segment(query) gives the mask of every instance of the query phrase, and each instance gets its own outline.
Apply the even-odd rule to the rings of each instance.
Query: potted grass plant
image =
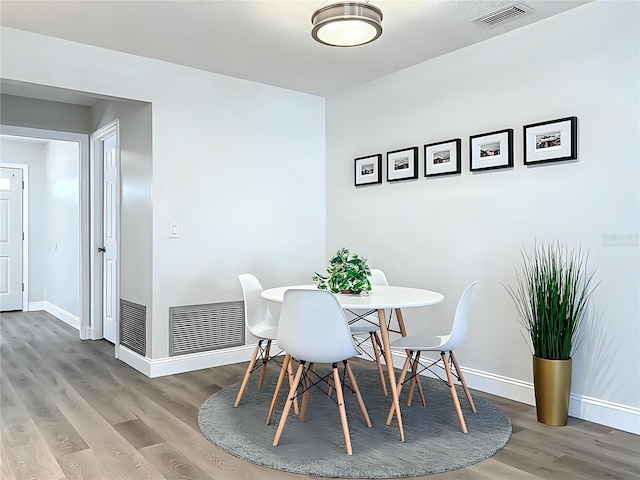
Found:
[[[549,425],[562,426],[567,423],[572,367],[572,355],[581,323],[585,317],[592,294],[599,284],[594,284],[595,271],[588,273],[588,255],[556,242],[535,245],[532,254],[522,250],[523,265],[521,271],[516,271],[516,281],[514,286],[508,286],[507,290],[517,310],[520,321],[529,335],[533,356],[533,371],[537,416],[539,422]]]
[[[371,291],[371,284],[369,278],[371,274],[366,258],[350,252],[348,249],[343,247],[337,251],[335,255],[330,259],[326,276],[315,272],[311,279],[317,284],[319,289],[329,290],[335,293],[363,294]]]

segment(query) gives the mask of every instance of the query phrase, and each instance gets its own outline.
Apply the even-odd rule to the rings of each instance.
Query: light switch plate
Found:
[[[170,230],[169,237],[172,238],[178,238],[180,237],[179,230],[179,225],[177,224],[171,224],[170,226]]]

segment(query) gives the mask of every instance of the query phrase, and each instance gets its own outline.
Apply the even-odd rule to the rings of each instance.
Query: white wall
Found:
[[[558,240],[590,251],[590,266],[598,268],[597,278],[603,281],[593,298],[594,322],[584,325],[582,342],[574,357],[572,393],[580,399],[632,410],[638,419],[640,399],[638,376],[640,334],[639,293],[639,99],[639,4],[635,2],[594,2],[541,22],[429,61],[327,99],[327,255],[344,245],[369,258],[371,266],[384,269],[391,283],[431,288],[445,293],[444,304],[405,313],[410,332],[447,330],[459,295],[471,280],[480,280],[473,299],[469,339],[457,354],[462,365],[499,382],[504,378],[528,385],[532,380],[531,356],[503,285],[514,282],[514,266],[521,266],[520,247],[531,248],[536,241]],[[529,168],[523,166],[522,125],[573,115],[579,118],[579,160]],[[410,146],[420,146],[419,179],[358,188],[353,187],[353,158],[382,153]],[[515,168],[475,174],[469,173],[469,136],[506,128],[514,128]],[[463,174],[446,178],[424,178],[423,144],[462,137]],[[605,234],[627,235],[631,242],[605,242]],[[503,393],[510,391],[505,381]]]
[[[14,164],[28,165],[29,196],[28,200],[29,210],[28,214],[29,224],[29,242],[28,247],[29,257],[28,288],[29,302],[41,302],[45,301],[44,294],[45,264],[46,258],[45,247],[46,217],[45,212],[46,204],[45,173],[47,146],[45,141],[36,142],[23,140],[19,137],[1,136],[0,141],[0,162]]]
[[[154,317],[153,346],[162,345],[153,356],[165,356],[168,309],[172,306],[238,300],[242,298],[237,277],[239,273],[254,272],[266,287],[293,282],[309,282],[313,270],[324,263],[325,247],[325,148],[324,100],[317,97],[195,71],[186,76],[183,67],[167,65],[164,73],[168,88],[153,103],[153,187]],[[180,225],[181,239],[169,238],[169,226],[174,223]]]
[[[80,316],[80,265],[80,227],[79,162],[80,154],[77,142],[47,141],[45,193],[45,245],[44,300],[77,318]],[[61,281],[61,272],[69,272]]]
[[[153,299],[152,343],[147,355],[155,359],[168,356],[168,310],[170,306],[237,300],[242,298],[237,274],[252,271],[268,286],[294,282],[309,282],[311,273],[325,262],[325,128],[324,99],[317,97],[161,62],[2,27],[1,35],[2,76],[7,79],[148,102],[152,104]],[[180,239],[168,239],[169,226],[178,223],[181,231]]]

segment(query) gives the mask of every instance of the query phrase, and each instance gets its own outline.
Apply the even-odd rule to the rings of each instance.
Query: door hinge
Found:
[[[25,237],[24,232],[22,232],[22,239],[24,242]]]
[[[24,293],[24,283],[22,283],[22,290]]]
[[[22,187],[23,191],[25,187],[25,184],[23,180],[22,182]]]

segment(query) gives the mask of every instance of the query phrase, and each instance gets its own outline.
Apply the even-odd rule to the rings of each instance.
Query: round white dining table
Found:
[[[416,307],[432,305],[443,301],[444,297],[441,293],[429,290],[409,287],[373,285],[371,291],[367,294],[356,295],[350,294],[334,294],[343,308],[347,309],[388,309]],[[285,291],[291,289],[317,289],[317,285],[295,285],[272,288],[264,290],[261,294],[263,298],[271,302],[282,303]]]
[[[360,309],[377,310],[385,360],[388,372],[393,403],[395,410],[401,441],[405,441],[397,387],[390,347],[390,341],[384,309],[394,309],[403,334],[405,335],[401,309],[426,306],[436,304],[443,301],[444,297],[441,293],[429,290],[410,287],[374,285],[368,294],[355,295],[351,294],[334,294],[343,309]],[[317,289],[317,285],[294,285],[278,287],[263,290],[261,294],[264,299],[271,302],[283,303],[285,291],[292,289]],[[390,418],[386,425],[390,424]]]

